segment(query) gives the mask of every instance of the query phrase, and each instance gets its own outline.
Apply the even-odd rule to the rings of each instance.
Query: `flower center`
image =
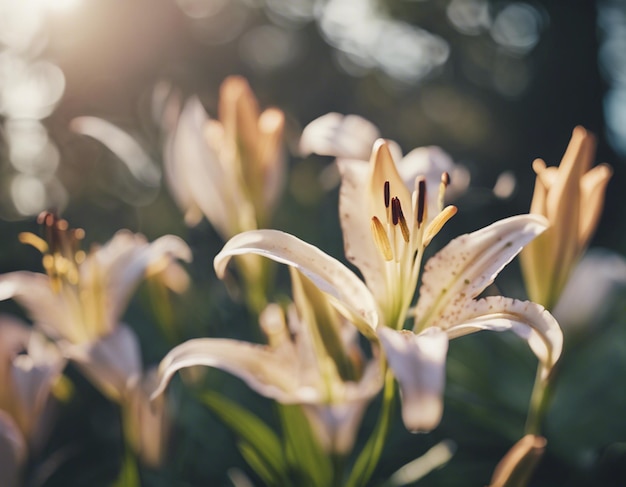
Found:
[[[398,329],[402,328],[409,307],[413,299],[419,275],[422,255],[425,248],[448,220],[456,213],[456,207],[449,206],[442,210],[445,191],[450,182],[449,174],[443,172],[439,188],[437,215],[428,223],[428,211],[426,179],[422,176],[416,177],[409,217],[406,217],[399,196],[390,194],[390,181],[385,181],[383,188],[383,197],[385,209],[384,221],[374,214],[371,219],[371,231],[376,247],[385,262],[385,281],[386,295],[381,305],[387,325]]]
[[[51,281],[52,288],[55,292],[59,292],[65,283],[74,286],[78,285],[79,279],[79,266],[86,259],[86,254],[81,248],[81,243],[84,238],[85,234],[84,229],[70,229],[67,221],[50,212],[42,212],[39,216],[37,221],[43,228],[44,240],[31,232],[24,232],[19,235],[19,240],[23,243],[31,245],[40,251],[43,255],[42,264]]]

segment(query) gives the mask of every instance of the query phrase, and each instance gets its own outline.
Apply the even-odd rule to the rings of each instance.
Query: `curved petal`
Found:
[[[314,153],[338,158],[354,159],[365,161],[369,159],[374,141],[379,137],[379,131],[371,122],[357,115],[343,115],[332,111],[310,122],[303,130],[300,141],[300,152],[304,156]]]
[[[295,362],[289,363],[287,355],[274,353],[265,346],[229,339],[200,338],[190,340],[172,349],[161,362],[159,367],[160,385],[153,394],[153,398],[162,393],[175,373],[182,368],[200,365],[214,367],[228,372],[240,378],[251,388],[263,395],[284,403],[313,403],[321,401],[322,397],[316,388],[300,384],[298,371]]]
[[[16,487],[18,484],[19,475],[21,467],[25,461],[27,453],[27,447],[26,442],[12,418],[4,411],[0,410],[0,472],[2,472],[3,484],[9,487]]]
[[[341,177],[341,184],[339,196],[339,212],[344,244],[344,250],[347,260],[358,268],[370,289],[379,302],[383,299],[385,291],[384,280],[379,278],[384,274],[384,260],[374,241],[371,230],[371,220],[369,194],[366,190],[370,174],[370,167],[365,161],[344,159],[337,162]]]
[[[408,188],[413,188],[415,179],[419,175],[426,177],[427,200],[429,220],[435,217],[439,211],[439,188],[443,172],[448,173],[451,179],[450,186],[445,194],[451,198],[458,196],[464,192],[469,183],[469,174],[461,169],[444,150],[436,146],[413,148],[397,165],[398,171]]]
[[[134,177],[143,184],[149,187],[158,187],[161,181],[161,170],[139,143],[130,135],[115,125],[101,118],[88,116],[81,116],[73,119],[70,123],[71,129],[76,132],[96,139],[104,145],[123,162]]]
[[[130,381],[141,374],[142,369],[140,349],[138,339],[132,329],[125,325],[120,325],[110,334],[92,343],[75,345],[61,342],[61,347],[67,357],[76,362],[83,373],[106,395],[112,399],[119,402],[125,396]]]
[[[481,330],[502,331],[510,330],[528,342],[529,346],[546,369],[546,374],[552,368],[560,356],[563,343],[563,334],[555,318],[540,305],[529,301],[521,301],[500,296],[492,296],[465,304],[461,314],[449,317],[447,316],[442,319],[452,318],[458,321],[448,325],[447,330],[448,335],[451,339]]]
[[[174,259],[180,259],[188,262],[192,260],[191,250],[183,240],[176,236],[166,235],[148,244],[144,236],[123,230],[116,233],[112,239],[105,245],[91,254],[81,267],[81,271],[85,273],[96,273],[100,272],[105,280],[108,300],[106,312],[112,325],[116,325],[126,306],[133,291],[149,267],[155,265],[165,267]],[[94,282],[94,276],[80,276],[87,282]],[[97,262],[98,269],[90,265],[91,259]]]
[[[19,408],[15,412],[15,418],[27,439],[31,440],[42,427],[41,421],[48,401],[53,383],[57,380],[67,362],[55,344],[50,342],[38,333],[32,333],[27,348],[27,353],[15,356],[12,364],[11,375],[14,388],[12,392]]]
[[[181,194],[185,192],[191,195],[189,199],[200,208],[212,225],[223,235],[229,234],[228,223],[225,218],[229,214],[226,201],[223,197],[223,185],[224,175],[214,150],[207,145],[204,135],[205,125],[208,117],[199,99],[194,96],[186,102],[180,115],[170,146],[171,151],[165,154],[170,158],[168,165],[172,168],[169,172],[178,175],[176,183],[180,189],[175,194]],[[199,185],[203,186],[202,198],[198,200],[197,195]]]
[[[426,263],[416,309],[416,332],[431,326],[447,327],[446,323],[440,321],[441,315],[462,314],[464,305],[483,291],[495,278],[502,268],[516,256],[524,246],[547,228],[547,221],[540,215],[519,215],[501,220],[475,232],[463,235],[454,239]]]
[[[136,377],[129,385],[128,397],[124,404],[124,411],[126,423],[126,434],[131,445],[144,464],[153,468],[160,467],[166,455],[167,443],[170,431],[170,417],[168,413],[166,397],[161,397],[154,401],[150,401],[150,394],[158,384],[157,370],[151,369],[148,373]]]
[[[417,335],[408,331],[398,331],[385,327],[380,327],[377,332],[386,355],[388,363],[399,383],[402,397],[402,416],[406,428],[413,432],[427,432],[435,428],[440,422],[443,410],[442,396],[445,384],[445,363],[448,347],[448,338],[445,332],[435,328],[431,328]]]
[[[386,182],[389,182],[389,190],[391,198],[396,197],[400,200],[401,206],[408,221],[412,221],[412,209],[411,194],[409,188],[413,189],[413,183],[408,187],[399,173],[392,154],[392,150],[389,141],[382,139],[378,139],[374,144],[370,160],[371,172],[370,186],[362,189],[370,192],[370,203],[369,207],[362,208],[361,211],[370,211],[370,217],[377,216],[382,223],[387,220],[387,210],[385,207],[384,187]]]
[[[296,268],[310,279],[319,288],[330,296],[335,307],[341,312],[345,313],[363,333],[371,336],[378,323],[377,305],[371,293],[362,281],[342,263],[313,246],[292,235],[276,230],[258,230],[241,233],[232,238],[214,259],[214,266],[218,277],[223,278],[229,260],[235,255],[256,254]]]
[[[14,299],[24,308],[31,319],[38,326],[49,336],[53,338],[64,337],[78,340],[83,339],[75,334],[78,328],[74,322],[74,314],[64,299],[53,291],[49,277],[44,274],[25,271],[18,271],[0,275],[0,300]]]

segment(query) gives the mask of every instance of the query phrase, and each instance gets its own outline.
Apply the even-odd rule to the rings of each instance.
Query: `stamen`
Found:
[[[408,243],[410,238],[410,234],[408,226],[402,210],[400,200],[396,197],[397,205],[398,220],[402,235],[405,242]]]
[[[387,234],[382,224],[378,218],[375,215],[371,220],[371,229],[374,239],[376,246],[383,256],[386,261],[391,261],[393,257],[391,245]]]
[[[442,210],[433,220],[427,227],[424,234],[423,243],[424,247],[428,245],[432,239],[442,228],[457,212],[457,206],[450,205]]]
[[[31,245],[32,247],[36,248],[39,252],[43,254],[47,253],[49,249],[47,244],[45,240],[34,234],[30,232],[21,232],[18,236],[19,241],[23,244]]]
[[[450,177],[447,172],[443,172],[441,178],[441,182],[439,187],[438,202],[438,206],[439,206],[438,210],[440,210],[444,207],[444,203],[445,193],[447,187],[450,183]]]
[[[386,208],[389,208],[390,202],[390,183],[389,181],[385,181],[384,186],[384,203]]]
[[[417,214],[416,219],[417,217],[418,228],[420,227],[424,220],[425,209],[426,203],[425,204],[426,198],[426,183],[424,179],[420,179],[418,182],[418,192],[417,199],[418,197],[417,206]]]
[[[399,208],[400,202],[397,196],[391,199],[392,219],[392,221],[393,225],[397,225],[399,221]]]

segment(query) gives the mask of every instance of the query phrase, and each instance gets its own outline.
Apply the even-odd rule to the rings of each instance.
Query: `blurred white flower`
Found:
[[[149,409],[146,381],[150,380],[148,375],[144,374],[138,340],[134,332],[120,321],[131,294],[142,278],[148,275],[158,275],[179,291],[186,281],[182,280],[176,259],[191,261],[191,249],[179,238],[169,234],[149,244],[143,236],[120,230],[105,246],[93,248],[88,254],[81,250],[82,230],[70,229],[67,222],[47,212],[41,218],[47,241],[29,233],[20,235],[22,241],[33,245],[44,254],[43,264],[47,274],[19,271],[0,276],[0,299],[13,298],[26,308],[36,327],[55,340],[65,356],[74,361],[85,375],[108,397],[119,404],[125,418],[124,428],[131,444],[143,461],[154,466],[161,461],[166,439],[167,421],[164,405]],[[17,356],[18,363],[28,365],[25,356]],[[22,407],[19,411],[27,412],[28,408]]]
[[[51,425],[46,423],[44,413],[50,404],[50,392],[55,382],[59,377],[66,362],[54,344],[45,341],[45,339],[17,319],[4,315],[0,317],[0,464],[3,480],[12,486],[18,477],[20,468],[26,460],[29,452],[40,447]]]
[[[591,330],[600,324],[614,303],[619,291],[626,287],[626,259],[622,256],[606,249],[592,248],[585,254],[572,273],[553,312],[566,334]]]
[[[177,111],[178,99],[174,97],[165,102],[161,99],[159,112],[166,135],[164,155],[166,179],[173,197],[184,212],[187,223],[195,225],[204,215],[225,240],[242,231],[264,227],[268,224],[283,186],[285,157],[282,142],[284,123],[284,113],[276,108],[270,108],[260,113],[258,103],[246,80],[238,76],[232,76],[225,79],[221,86],[219,102],[219,120],[208,117],[199,99],[195,97],[188,99],[177,117],[172,113]]]
[[[200,365],[215,367],[230,372],[243,380],[257,392],[285,404],[300,404],[309,418],[322,446],[328,451],[343,454],[349,453],[353,445],[358,427],[366,406],[382,387],[382,370],[378,359],[366,361],[359,347],[357,331],[333,310],[326,296],[312,283],[296,271],[292,271],[294,306],[288,314],[288,325],[281,307],[275,304],[270,304],[260,316],[260,324],[268,340],[268,345],[260,345],[231,339],[205,338],[190,340],[174,348],[162,361],[160,366],[161,384],[155,395],[162,392],[173,375],[180,369]]]
[[[364,165],[369,159],[375,142],[380,136],[379,129],[369,121],[357,115],[343,115],[332,111],[312,121],[303,130],[300,140],[300,151],[303,157],[312,153],[335,157],[341,169],[341,164],[354,164],[354,162],[344,162],[344,160],[363,161]],[[403,157],[400,147],[393,141],[387,140],[386,144],[394,160],[398,161],[397,166],[398,170],[408,186],[412,186],[416,173],[425,177],[429,188],[437,187],[442,173],[446,172],[450,179],[445,196],[448,202],[454,201],[466,191],[470,182],[470,173],[464,166],[454,163],[450,156],[440,148],[435,146],[415,148]],[[436,199],[438,193],[434,192],[430,195]],[[431,208],[436,205],[433,201]]]
[[[24,271],[11,272],[0,276],[0,300],[14,299],[26,309],[36,326],[52,339],[60,339],[71,344],[87,344],[111,333],[116,329],[132,293],[146,273],[160,273],[179,259],[191,261],[191,253],[184,241],[173,235],[164,236],[149,244],[142,235],[120,230],[108,243],[100,247],[94,247],[88,254],[79,248],[84,235],[82,229],[70,229],[68,223],[48,212],[40,217],[47,240],[42,239],[31,233],[20,234],[21,240],[34,246],[43,253],[43,265],[47,274]]]

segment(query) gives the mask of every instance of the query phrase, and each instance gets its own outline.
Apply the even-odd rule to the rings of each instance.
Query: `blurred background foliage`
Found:
[[[529,208],[533,182],[532,161],[539,156],[552,166],[559,162],[574,126],[581,124],[598,136],[597,160],[614,166],[604,215],[593,243],[626,255],[626,222],[623,218],[626,151],[626,2],[620,0],[520,1],[454,0],[63,0],[0,0],[0,272],[40,268],[39,253],[17,242],[19,231],[37,231],[33,216],[45,208],[57,208],[73,226],[85,228],[88,242],[105,242],[121,227],[141,232],[151,239],[170,232],[182,236],[194,250],[191,290],[164,305],[149,283],[141,288],[125,318],[140,334],[146,363],[155,364],[175,344],[194,336],[225,336],[258,340],[240,303],[234,302],[213,273],[211,261],[223,244],[207,222],[189,230],[160,180],[138,180],[133,167],[93,139],[71,131],[71,121],[77,116],[100,116],[133,135],[149,156],[141,162],[160,175],[163,141],[152,113],[154,89],[168,82],[187,95],[198,94],[210,114],[216,116],[218,87],[227,74],[245,75],[263,106],[277,106],[287,113],[287,142],[291,155],[286,195],[273,224],[343,258],[337,211],[337,190],[327,157],[299,157],[296,144],[302,127],[325,112],[357,113],[373,121],[385,137],[397,140],[405,152],[420,145],[440,145],[471,171],[471,189],[457,202],[460,212],[432,245],[441,247],[449,238]],[[409,435],[398,420],[373,480],[380,481],[442,439],[453,439],[458,449],[448,465],[424,478],[418,485],[486,485],[497,461],[521,435],[536,363],[528,350],[511,337],[482,334],[451,343],[444,421],[431,435]],[[569,337],[553,407],[546,424],[548,449],[531,485],[626,485],[626,301],[619,299],[584,338]],[[37,462],[35,486],[106,485],[116,477],[122,452],[118,412],[70,367],[75,393],[63,406],[51,442]],[[190,400],[178,383],[171,394],[177,413],[171,460],[163,472],[145,472],[145,485],[229,485],[225,467],[244,467],[231,434],[210,413]],[[271,404],[226,375],[212,370],[204,379],[245,406],[271,417]],[[497,282],[506,296],[525,296],[515,264]],[[13,303],[1,303],[1,311],[21,313]]]

